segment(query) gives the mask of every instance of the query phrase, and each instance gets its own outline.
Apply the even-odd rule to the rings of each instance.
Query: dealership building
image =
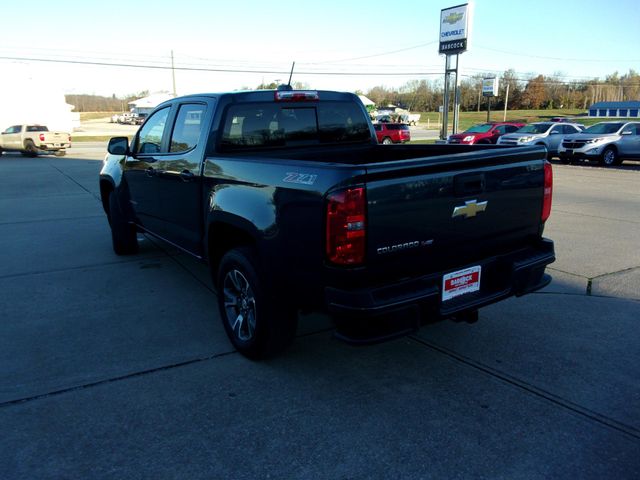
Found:
[[[589,117],[637,118],[640,117],[640,101],[627,101],[625,102],[601,102],[595,103],[589,107],[588,112]]]

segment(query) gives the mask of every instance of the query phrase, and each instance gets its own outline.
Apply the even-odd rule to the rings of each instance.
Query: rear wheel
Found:
[[[26,139],[24,144],[25,154],[30,157],[36,157],[38,153],[38,150],[32,140],[28,139]]]
[[[112,238],[114,252],[119,255],[128,255],[138,253],[138,247],[137,234],[135,226],[127,221],[125,216],[121,208],[115,192],[113,190],[109,197],[109,215]]]
[[[604,166],[609,167],[618,165],[621,163],[619,158],[618,153],[615,147],[609,146],[603,151],[600,162]]]
[[[242,354],[251,359],[260,359],[275,355],[283,350],[293,341],[297,326],[297,313],[293,306],[285,304],[283,300],[270,297],[265,288],[266,281],[260,273],[255,252],[250,247],[240,247],[231,250],[224,255],[220,263],[216,280],[219,309],[225,330],[234,347]]]
[[[386,137],[382,140],[382,144],[387,145],[391,144],[393,143],[391,139],[388,137]]]

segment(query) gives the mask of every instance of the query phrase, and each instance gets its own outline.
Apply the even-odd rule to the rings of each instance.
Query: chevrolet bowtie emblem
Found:
[[[467,218],[474,217],[480,212],[484,212],[487,207],[488,201],[478,203],[475,199],[470,201],[466,201],[464,206],[456,206],[453,211],[452,218],[460,216]]]

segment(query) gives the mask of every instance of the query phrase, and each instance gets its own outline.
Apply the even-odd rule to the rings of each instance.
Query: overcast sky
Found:
[[[305,2],[284,0],[272,2],[246,0],[218,1],[66,1],[50,2],[30,0],[26,14],[23,2],[4,3],[0,42],[0,84],[7,90],[31,78],[34,83],[46,83],[67,93],[89,93],[118,96],[143,91],[172,91],[171,50],[174,54],[177,94],[252,88],[263,82],[286,81],[292,61],[297,61],[293,79],[318,89],[365,90],[375,85],[398,86],[415,79],[443,79],[444,57],[437,54],[440,10],[463,3],[425,0],[384,1],[372,0]],[[547,75],[560,73],[565,80],[587,79],[640,68],[640,17],[637,0],[475,0],[469,51],[460,56],[461,74],[498,73],[512,67],[523,79],[534,72]],[[132,65],[156,67],[135,69]],[[83,65],[87,62],[106,65]]]

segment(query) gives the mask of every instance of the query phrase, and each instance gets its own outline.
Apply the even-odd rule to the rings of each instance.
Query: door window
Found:
[[[202,122],[206,107],[204,104],[188,104],[186,105],[181,105],[177,116],[170,143],[170,153],[177,153],[184,152],[194,148],[198,143],[202,128]]]
[[[136,144],[135,153],[140,154],[153,154],[162,153],[162,140],[164,133],[170,108],[166,107],[153,114],[142,127],[138,136],[138,140]]]

